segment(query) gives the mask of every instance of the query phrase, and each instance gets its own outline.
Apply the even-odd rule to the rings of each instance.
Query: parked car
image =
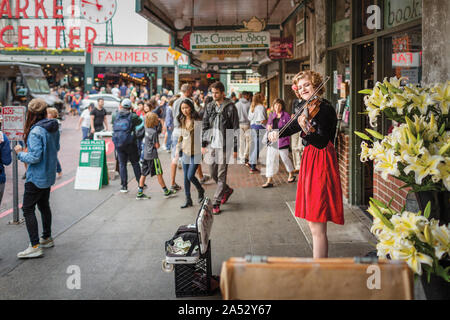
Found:
[[[91,94],[93,95],[88,95],[88,97],[82,100],[80,107],[81,112],[88,107],[90,103],[94,103],[95,107],[97,105],[97,101],[100,97],[104,99],[104,109],[106,110],[107,114],[111,114],[117,110],[120,104],[120,99],[116,97],[111,94]]]

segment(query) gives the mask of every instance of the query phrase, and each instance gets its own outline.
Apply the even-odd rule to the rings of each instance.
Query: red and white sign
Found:
[[[10,141],[18,141],[23,140],[24,131],[25,115],[25,107],[21,106],[4,106],[1,113],[3,118],[2,125],[3,131]]]
[[[167,47],[108,47],[94,46],[92,50],[91,63],[94,65],[122,65],[145,66],[174,66],[174,56],[169,52]],[[181,65],[188,64],[188,57],[182,54],[178,60],[178,64]]]
[[[398,53],[393,53],[392,56],[392,66],[395,67],[420,67],[421,65],[422,52],[402,52]]]

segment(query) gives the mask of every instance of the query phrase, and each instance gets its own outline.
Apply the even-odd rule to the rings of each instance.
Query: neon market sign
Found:
[[[11,36],[17,35],[17,46],[28,48],[48,48],[49,40],[54,39],[56,49],[61,48],[61,34],[63,31],[67,33],[69,42],[68,46],[72,49],[79,48],[83,38],[85,41],[85,46],[88,47],[93,44],[97,36],[97,32],[94,28],[87,26],[83,28],[79,26],[74,26],[66,27],[61,25],[49,26],[20,26],[7,25],[0,29],[0,47],[10,48],[16,45],[7,41],[8,35]],[[71,19],[80,19],[74,14],[79,12],[78,8],[75,4],[75,0],[70,0],[71,4],[67,10],[64,10],[63,5],[58,5],[57,0],[51,0],[52,5],[44,4],[45,0],[15,0],[15,8],[12,9],[9,0],[0,0],[0,19],[63,19],[63,12],[69,12]],[[30,3],[34,4],[34,8],[30,6]]]

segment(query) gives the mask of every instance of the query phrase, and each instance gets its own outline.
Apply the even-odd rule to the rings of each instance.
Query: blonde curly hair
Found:
[[[306,78],[310,80],[314,90],[322,83],[323,79],[322,75],[317,72],[310,70],[306,70],[300,72],[294,77],[293,82],[296,86],[298,85],[298,81]],[[320,96],[323,95],[325,89],[322,87],[317,94]]]

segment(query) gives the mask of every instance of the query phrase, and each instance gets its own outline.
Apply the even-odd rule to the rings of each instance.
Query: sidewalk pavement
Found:
[[[150,186],[145,192],[151,196],[150,200],[135,201],[137,185],[130,170],[129,194],[119,193],[119,178],[113,181],[95,196],[104,197],[95,208],[85,212],[82,218],[56,236],[54,248],[46,249],[44,258],[16,262],[16,267],[0,276],[0,299],[175,299],[174,273],[164,273],[161,268],[161,263],[164,258],[164,242],[172,237],[178,226],[195,222],[199,205],[186,209],[179,209],[184,201],[183,189],[172,198],[165,199],[155,178],[145,182]],[[265,181],[264,175],[248,173],[248,168],[242,165],[232,165],[229,169],[229,183],[234,192],[227,204],[221,206],[222,213],[214,218],[211,237],[212,273],[219,276],[222,262],[229,258],[248,254],[287,257],[312,257],[311,236],[305,222],[294,217],[292,209],[296,190],[296,183],[287,184],[287,173],[283,170],[274,178],[275,188],[264,189],[260,187]],[[359,210],[345,205],[345,226],[328,224],[329,257],[363,256],[373,249],[375,240],[368,230],[371,221]],[[67,283],[71,275],[70,266],[80,267],[81,289],[68,289]],[[166,184],[170,185],[169,154],[160,150]],[[79,198],[74,198],[71,203],[52,203],[56,215],[58,210],[75,210]],[[212,197],[216,186],[213,182],[205,186],[207,195]],[[183,178],[182,171],[177,171],[177,184],[182,185]],[[16,252],[25,249],[25,240],[16,245]],[[221,299],[218,291],[214,296],[189,299]],[[196,191],[192,186],[192,197],[196,199]],[[24,229],[21,236],[27,236]],[[208,172],[205,165],[203,172]]]

